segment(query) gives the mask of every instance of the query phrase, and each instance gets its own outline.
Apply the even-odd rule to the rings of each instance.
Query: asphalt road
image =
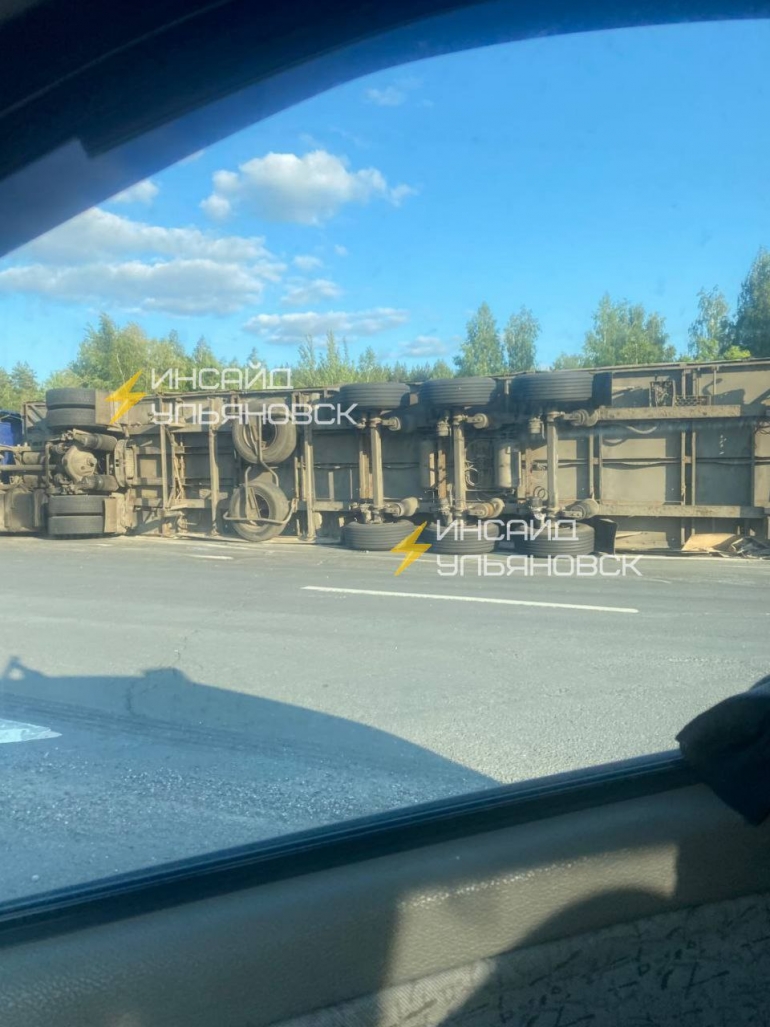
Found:
[[[542,565],[530,576],[439,575],[435,558],[426,556],[395,578],[399,557],[283,542],[266,545],[150,539],[59,541],[7,538],[0,540],[0,743],[0,901],[332,821],[508,782],[673,747],[676,730],[706,706],[745,688],[770,670],[768,562],[701,558],[644,558],[623,577],[548,577]]]

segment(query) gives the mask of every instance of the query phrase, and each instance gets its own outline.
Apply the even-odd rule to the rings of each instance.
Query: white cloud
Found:
[[[215,234],[191,227],[173,228],[149,224],[93,208],[17,251],[13,263],[6,261],[0,273],[0,291],[33,293],[72,302],[116,305],[131,310],[155,310],[178,314],[231,313],[260,301],[266,282],[278,282],[287,268],[271,254],[260,237]]]
[[[302,271],[309,271],[317,269],[323,266],[323,262],[319,257],[311,255],[298,255],[293,258],[292,264]]]
[[[429,335],[417,335],[413,341],[403,343],[401,346],[401,353],[406,356],[413,357],[437,357],[447,354],[447,347],[438,337]]]
[[[0,270],[0,291],[15,293],[25,292],[73,302],[102,303],[107,300],[129,310],[144,311],[162,311],[177,314],[229,314],[260,300],[264,287],[264,280],[246,266],[203,259],[184,260],[178,259],[154,264],[136,261],[113,264],[104,263],[59,267],[36,264]]]
[[[215,194],[210,195],[200,203],[201,210],[214,220],[223,220],[229,216],[231,212],[231,205],[228,200]]]
[[[394,107],[399,106],[407,100],[407,94],[402,90],[392,85],[384,88],[385,89],[370,88],[366,90],[365,97],[367,101],[378,106],[389,107]]]
[[[160,190],[158,186],[150,179],[146,179],[111,197],[111,202],[116,203],[128,204],[138,202],[147,205],[151,204],[153,200],[158,194]]]
[[[17,256],[30,256],[40,260],[72,263],[111,259],[129,256],[156,256],[190,259],[200,258],[221,261],[260,261],[266,277],[279,277],[285,266],[274,258],[266,248],[263,237],[227,236],[204,232],[194,227],[172,228],[137,221],[93,207],[17,251]]]
[[[390,190],[390,200],[395,206],[399,206],[402,201],[412,195],[416,195],[417,191],[415,188],[404,184],[401,184]]]
[[[330,330],[341,336],[352,338],[372,336],[402,324],[408,319],[408,311],[391,308],[375,308],[361,311],[335,311],[326,313],[302,312],[287,314],[259,314],[249,320],[244,326],[245,330],[262,336],[269,341],[281,344],[292,344],[304,340],[307,336],[322,337]]]
[[[374,199],[382,199],[396,206],[415,191],[406,185],[389,186],[383,174],[376,168],[364,168],[357,171],[349,170],[346,160],[322,150],[316,150],[300,157],[292,153],[270,153],[261,158],[255,158],[241,165],[238,172],[222,170],[213,175],[213,193],[200,204],[205,212],[214,218],[223,219],[240,204],[269,221],[319,225],[333,217],[343,206],[350,203],[365,204]]]
[[[343,257],[347,256],[349,251],[344,245],[338,244],[334,246],[334,251],[336,255]]]
[[[342,295],[342,289],[334,282],[328,279],[318,278],[313,280],[297,281],[290,283],[281,299],[282,303],[286,305],[302,306],[328,299],[333,299]]]

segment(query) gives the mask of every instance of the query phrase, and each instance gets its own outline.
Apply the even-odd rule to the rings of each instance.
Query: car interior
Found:
[[[673,730],[670,751],[423,804],[7,902],[0,906],[0,1024],[4,1027],[372,1027],[637,1025],[752,1025],[770,1022],[770,827],[763,817],[767,777],[765,696],[758,692],[742,720],[728,699],[700,732],[684,734],[681,752]],[[234,0],[101,5],[93,0],[8,0],[0,4],[0,248],[7,252],[103,199],[243,126],[340,82],[426,56],[534,36],[645,24],[769,16],[768,3],[652,0],[628,7],[590,0],[574,3],[365,2],[351,6],[328,0],[267,6]],[[761,797],[746,808],[740,801],[744,789]]]

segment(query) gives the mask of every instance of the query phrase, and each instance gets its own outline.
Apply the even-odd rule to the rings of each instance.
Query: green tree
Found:
[[[32,367],[26,362],[17,362],[9,372],[0,367],[0,409],[19,411],[25,402],[42,398],[43,390]]]
[[[657,313],[647,313],[642,304],[632,304],[625,300],[613,302],[607,294],[602,298],[593,317],[593,328],[586,333],[582,356],[587,366],[610,366],[628,364],[646,364],[670,361],[675,358],[675,348],[669,343],[664,318]]]
[[[540,333],[540,323],[529,309],[522,306],[518,312],[511,315],[505,327],[503,335],[503,346],[505,354],[506,368],[508,372],[532,371],[536,366],[536,343]]]
[[[428,362],[413,365],[409,370],[407,379],[401,379],[415,382],[428,380],[434,378],[450,378],[454,376],[452,368],[443,359],[438,359],[432,363]]]
[[[421,364],[413,364],[408,370],[408,377],[402,380],[413,382],[421,382],[426,380],[431,377],[431,372],[432,366],[429,361]]]
[[[317,384],[318,366],[317,352],[313,338],[309,335],[305,342],[299,345],[298,360],[292,367],[292,382],[298,387],[311,387]]]
[[[453,377],[454,371],[447,362],[440,358],[438,358],[431,367],[428,378],[448,378]]]
[[[730,345],[724,352],[720,354],[720,360],[728,361],[735,360],[740,360],[749,358],[753,355],[746,349],[744,349],[736,345]]]
[[[344,341],[341,347],[332,331],[328,331],[324,351],[319,355],[313,340],[309,338],[299,347],[299,361],[292,366],[292,383],[298,387],[324,387],[359,380],[359,371],[349,354],[347,345]]]
[[[581,354],[575,354],[561,353],[554,360],[552,366],[552,370],[560,370],[579,369],[586,366],[585,357]]]
[[[148,388],[152,385],[153,372],[157,379],[162,379],[168,369],[173,369],[172,388],[178,384],[184,388],[193,389],[194,382],[184,383],[183,378],[193,379],[194,362],[190,355],[186,352],[177,332],[173,329],[165,336],[158,339],[149,339],[137,325],[129,324],[120,333],[130,339],[136,338],[138,352],[143,344],[146,354],[144,366],[145,374],[144,382]],[[158,387],[158,391],[165,391],[168,387],[168,379],[165,379],[163,385]],[[135,373],[141,367],[135,367],[131,373]]]
[[[87,326],[85,338],[80,344],[77,355],[68,367],[84,386],[112,390],[118,387],[138,371],[147,369],[151,366],[157,366],[150,358],[148,337],[138,324],[131,323],[120,329],[109,315],[103,313],[99,319],[98,327]]]
[[[459,374],[465,376],[503,374],[505,366],[500,338],[495,319],[487,303],[483,302],[467,324],[465,340],[462,344],[460,354],[454,358]]]
[[[738,302],[733,343],[739,348],[747,351],[749,355],[757,357],[770,357],[770,251],[761,247],[742,286]]]
[[[16,409],[20,408],[24,402],[42,398],[43,390],[32,367],[26,362],[17,362],[12,368],[10,374],[11,387],[16,397]]]
[[[688,355],[693,361],[712,361],[724,356],[733,344],[734,327],[729,315],[728,303],[721,291],[715,287],[710,290],[701,289],[698,294],[698,314],[689,329]]]
[[[379,360],[373,347],[369,346],[360,354],[356,370],[356,380],[365,382],[384,381],[388,380],[389,367]]]
[[[84,384],[81,378],[68,366],[62,369],[58,369],[52,372],[45,380],[44,385],[45,390],[57,388],[80,387]]]
[[[245,368],[253,369],[264,366],[266,365],[262,358],[255,345],[254,347],[253,345],[246,358]],[[220,367],[222,363],[220,360]]]
[[[223,365],[222,360],[215,355],[210,345],[205,337],[201,336],[196,343],[190,356],[190,361],[193,366],[200,370],[202,368],[213,368],[220,369]],[[253,349],[252,353],[257,352]]]
[[[13,389],[10,375],[6,369],[0,366],[0,410],[10,410],[15,409],[13,405],[14,401]]]

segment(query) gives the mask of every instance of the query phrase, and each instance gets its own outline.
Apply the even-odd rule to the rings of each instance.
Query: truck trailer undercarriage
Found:
[[[122,413],[106,392],[83,388],[49,390],[45,403],[27,403],[23,412],[24,436],[21,444],[2,447],[5,462],[0,464],[0,533],[36,533],[56,538],[127,534],[200,534],[260,542],[286,533],[307,540],[342,540],[355,549],[390,549],[423,522],[467,526],[470,536],[486,523],[544,525],[563,519],[589,525],[592,550],[680,550],[705,533],[767,541],[770,510],[770,360],[750,360],[722,363],[686,363],[527,373],[502,377],[432,380],[420,384],[358,383],[333,389],[171,392],[144,397]]]

